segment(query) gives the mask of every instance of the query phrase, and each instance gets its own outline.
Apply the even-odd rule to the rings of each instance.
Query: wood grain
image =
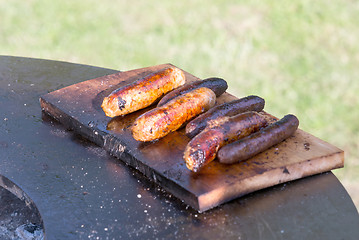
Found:
[[[141,172],[190,206],[199,211],[204,211],[254,191],[269,187],[281,183],[332,170],[344,166],[344,151],[308,133],[298,129],[294,135],[281,143],[244,162],[232,165],[224,165],[214,161],[205,167],[198,173],[193,173],[187,169],[182,158],[184,149],[189,140],[186,136],[183,128],[157,141],[145,143],[138,142],[132,137],[129,128],[136,117],[154,107],[146,108],[123,117],[110,118],[106,117],[100,106],[104,97],[117,88],[155,71],[171,66],[169,63],[161,65],[121,72],[93,79],[79,83],[48,93],[40,98],[42,110],[69,128],[99,145],[107,151]],[[216,99],[218,104],[236,99],[233,95],[226,93]],[[185,72],[187,82],[198,80],[195,76]]]

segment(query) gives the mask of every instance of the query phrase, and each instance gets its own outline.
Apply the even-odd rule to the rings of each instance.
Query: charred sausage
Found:
[[[203,87],[195,89],[185,94],[179,96],[173,99],[161,107],[157,107],[143,114],[136,119],[132,127],[132,132],[134,139],[145,142],[154,140],[162,137],[173,131],[179,129],[182,125],[190,120],[194,117],[214,106],[216,100],[216,96],[212,90]]]
[[[265,103],[264,99],[257,96],[252,96],[252,95],[243,98],[226,103],[219,105],[200,115],[187,124],[186,129],[186,135],[191,138],[192,138],[200,132],[207,126],[209,122],[219,117],[224,116],[232,116],[248,111],[254,111],[258,112],[263,110]]]
[[[216,77],[212,78],[209,78],[189,83],[186,84],[168,93],[158,102],[157,107],[164,105],[167,102],[176,97],[180,95],[188,92],[196,88],[205,87],[209,88],[210,89],[215,93],[217,97],[221,95],[226,91],[228,87],[227,83],[224,79],[220,78],[214,78]]]
[[[106,115],[110,117],[122,116],[146,107],[154,103],[158,99],[168,92],[184,84],[185,82],[185,75],[179,68],[171,67],[148,75],[143,78],[139,79],[134,82],[119,88],[111,93],[108,97],[105,97],[101,106]]]
[[[222,117],[227,119],[212,127],[207,128],[193,138],[187,145],[184,152],[184,158],[187,168],[194,172],[198,171],[205,165],[212,161],[216,156],[219,149],[223,146],[248,135],[256,131],[265,126],[266,126],[267,122],[263,116],[255,112],[247,112],[231,117]]]
[[[228,164],[236,163],[250,158],[267,149],[281,142],[287,138],[294,134],[298,127],[299,121],[296,116],[290,114],[285,116],[280,120],[267,126],[259,131],[239,140],[225,146],[219,150],[218,154],[218,158],[219,162],[223,163]]]

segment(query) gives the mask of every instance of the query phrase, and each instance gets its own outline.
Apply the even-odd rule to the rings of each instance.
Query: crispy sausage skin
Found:
[[[132,134],[135,140],[146,142],[154,140],[162,137],[173,131],[179,129],[182,125],[190,120],[194,117],[214,106],[216,99],[214,92],[208,88],[202,87],[203,88],[198,88],[171,100],[161,107],[157,107],[143,114],[136,119],[132,127]]]
[[[146,107],[154,103],[158,99],[168,92],[184,84],[185,82],[185,75],[179,68],[171,67],[148,75],[146,77],[139,79],[134,82],[119,88],[111,93],[108,97],[105,97],[101,106],[107,116],[111,117],[122,116]]]
[[[204,129],[205,129],[208,123],[209,122],[219,117],[226,116],[233,116],[245,112],[250,111],[254,111],[258,112],[263,110],[265,103],[264,99],[260,98],[261,97],[251,95],[243,98],[219,105],[214,107],[208,111],[200,115],[187,124],[186,129],[186,135],[191,138],[192,138]]]
[[[184,152],[184,158],[187,168],[194,172],[198,171],[205,165],[212,161],[216,156],[219,149],[223,146],[248,135],[266,126],[267,122],[263,116],[255,112],[246,112],[232,117],[223,117],[219,123],[207,128],[193,138],[187,145]]]
[[[210,89],[215,93],[217,97],[221,95],[226,91],[228,87],[227,83],[224,79],[220,78],[212,77],[214,78],[208,78],[206,79],[188,83],[180,87],[179,87],[168,93],[158,102],[157,107],[164,105],[167,102],[176,97],[180,95],[188,92],[196,88],[205,87],[209,88]]]
[[[248,159],[273,146],[281,142],[287,138],[294,134],[298,127],[299,121],[296,116],[289,114],[278,121],[267,126],[259,131],[239,140],[225,146],[219,150],[218,154],[218,158],[219,162],[227,164],[231,164],[239,162]]]

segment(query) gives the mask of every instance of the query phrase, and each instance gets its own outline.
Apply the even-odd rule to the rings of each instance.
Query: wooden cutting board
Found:
[[[142,143],[133,139],[129,128],[136,117],[154,107],[153,106],[128,115],[123,117],[110,118],[105,115],[100,106],[104,97],[119,87],[155,71],[172,66],[168,64],[155,66],[117,73],[93,79],[69,86],[47,94],[40,98],[42,110],[69,128],[102,147],[112,154],[138,170],[187,204],[199,211],[204,211],[254,191],[272,186],[281,183],[320,173],[344,166],[344,151],[310,134],[298,129],[292,137],[260,154],[244,162],[232,165],[223,165],[218,162],[214,161],[205,167],[198,173],[193,173],[187,169],[182,157],[184,149],[189,140],[186,136],[183,128],[157,141],[146,143]],[[217,99],[217,105],[237,98],[227,93],[225,93]],[[185,72],[187,82],[198,80],[195,76]]]

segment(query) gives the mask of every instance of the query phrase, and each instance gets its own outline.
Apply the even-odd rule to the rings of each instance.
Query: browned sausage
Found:
[[[168,92],[175,88],[184,84],[185,82],[185,75],[179,68],[171,67],[166,69],[150,74],[143,78],[137,80],[114,91],[107,97],[105,97],[101,106],[108,117],[122,116],[146,107],[154,103],[158,99]]]
[[[274,123],[273,123],[257,132],[239,140],[225,146],[220,149],[218,153],[218,158],[219,162],[223,163],[228,164],[236,163],[250,158],[267,149],[281,142],[287,138],[294,134],[298,127],[299,121],[296,116],[290,114],[285,116],[280,120]]]
[[[247,112],[231,117],[223,117],[227,119],[216,126],[207,128],[197,135],[189,142],[184,151],[184,158],[187,168],[194,172],[199,171],[202,167],[210,162],[215,158],[218,151],[221,147],[229,143],[246,136],[256,131],[265,126],[266,126],[267,122],[263,116],[255,112]]]
[[[208,78],[206,79],[188,83],[168,93],[158,102],[157,107],[164,105],[167,102],[176,97],[180,95],[188,92],[196,88],[205,87],[209,88],[210,89],[215,93],[217,97],[221,95],[226,91],[228,87],[227,82],[223,79],[213,77],[215,78]]]
[[[132,127],[132,133],[134,138],[139,141],[151,141],[162,137],[173,131],[177,130],[179,128],[185,123],[192,119],[192,118],[214,106],[216,99],[216,97],[213,91],[207,88],[199,88],[177,97],[173,99],[161,107],[157,107],[143,114],[136,119]]]
[[[224,116],[232,116],[248,111],[254,111],[258,112],[264,109],[265,100],[257,96],[252,96],[252,95],[243,98],[226,103],[219,105],[200,115],[187,124],[186,129],[186,135],[191,138],[195,136],[205,128],[209,122],[219,117]]]

